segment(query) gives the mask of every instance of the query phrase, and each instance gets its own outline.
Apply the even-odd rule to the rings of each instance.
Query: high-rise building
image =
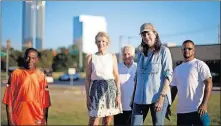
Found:
[[[95,37],[97,33],[101,31],[106,32],[107,32],[107,25],[105,17],[99,16],[83,15],[79,15],[81,16],[74,17],[73,35],[73,42],[78,44],[83,53],[94,53],[97,51],[97,47],[95,43]]]
[[[73,33],[73,43],[78,45],[79,51],[79,65],[80,71],[82,71],[83,65],[83,53],[89,54],[87,53],[93,53],[97,52],[97,47],[95,43],[95,37],[97,33],[103,31],[103,32],[107,32],[107,25],[105,17],[97,16],[83,15],[79,15],[81,16],[74,17]]]
[[[39,49],[43,49],[44,37],[44,27],[45,23],[44,25],[45,10],[45,1],[37,1],[37,6],[36,10],[37,8],[36,15],[36,42],[35,40],[36,44],[36,49],[41,50]]]
[[[22,30],[22,48],[24,51],[27,47],[28,42],[31,42],[32,47],[33,46],[34,34],[34,2],[32,1],[23,1],[23,15]]]
[[[36,47],[35,48],[39,50],[43,48],[44,32],[44,25],[45,7],[45,1],[23,1],[23,11],[22,34],[22,50],[26,50],[24,49],[28,48],[28,43],[32,42],[31,43],[31,47],[35,46],[34,45],[34,40]],[[30,47],[30,44],[29,45]]]

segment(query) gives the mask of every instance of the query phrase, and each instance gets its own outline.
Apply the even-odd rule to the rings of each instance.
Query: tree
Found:
[[[51,69],[52,68],[53,58],[53,54],[52,50],[48,49],[44,50],[41,50],[39,53],[39,62],[37,66],[42,68],[46,68]]]
[[[22,52],[18,50],[16,50],[12,48],[10,48],[9,53],[9,66],[21,66],[19,67],[23,66],[23,62],[24,62],[23,58],[24,52]]]
[[[74,51],[78,52],[78,47],[76,45],[72,45],[68,47],[68,49],[64,47],[62,47],[58,48],[58,52],[56,56],[53,58],[53,62],[52,69],[55,71],[63,72],[67,72],[68,70],[68,68],[76,68],[77,72],[78,71],[77,67],[78,63],[78,54],[72,53],[72,50],[76,50]]]

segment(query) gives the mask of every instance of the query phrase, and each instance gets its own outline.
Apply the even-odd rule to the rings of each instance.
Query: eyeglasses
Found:
[[[183,48],[184,51],[189,50],[189,51],[193,49],[194,48],[188,48],[187,47]]]

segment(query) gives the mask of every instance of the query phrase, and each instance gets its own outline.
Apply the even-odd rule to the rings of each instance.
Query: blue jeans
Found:
[[[134,103],[132,112],[131,125],[143,125],[143,121],[144,122],[150,108],[152,120],[153,125],[164,125],[164,121],[166,112],[167,111],[167,107],[169,104],[168,99],[166,96],[164,99],[164,103],[162,108],[161,111],[157,112],[153,109],[155,109],[154,107],[155,103],[151,104],[138,104]]]

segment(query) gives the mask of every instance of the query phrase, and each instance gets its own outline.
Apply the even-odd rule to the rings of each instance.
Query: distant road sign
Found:
[[[7,56],[6,55],[6,53],[5,52],[1,52],[1,57]]]
[[[72,50],[72,54],[74,55],[78,54],[78,50]]]
[[[74,68],[69,68],[68,71],[69,74],[75,74],[76,73],[76,69]]]

